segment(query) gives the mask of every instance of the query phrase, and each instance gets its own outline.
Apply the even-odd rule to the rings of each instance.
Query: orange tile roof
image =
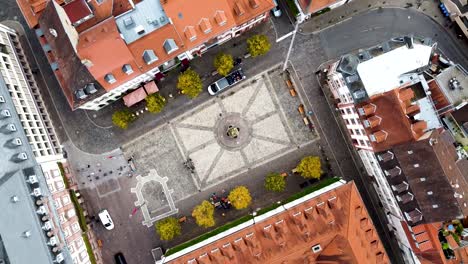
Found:
[[[17,3],[26,21],[30,28],[33,28],[37,26],[40,15],[42,12],[46,7],[49,0],[16,0]],[[64,0],[56,0],[57,3],[62,4]]]
[[[254,0],[256,1],[248,0],[224,0],[227,1],[230,7],[230,10],[234,18],[237,25],[241,25],[250,20],[253,19],[263,13],[267,12],[275,7],[275,5],[272,0]]]
[[[176,30],[181,33],[183,44],[184,49],[189,50],[219,35],[235,26],[235,22],[226,0],[204,0],[202,3],[198,1],[172,0],[162,4],[167,16],[173,21]],[[182,34],[186,29],[188,27],[193,27],[197,38],[191,42],[187,36]],[[224,12],[226,22],[221,25],[216,22],[215,18],[219,11]]]
[[[181,48],[183,44],[173,24],[168,24],[164,26],[135,41],[128,45],[129,50],[133,55],[136,62],[142,71],[145,72],[150,70],[175,57],[175,53],[168,54],[164,48],[164,42],[168,39],[173,39],[178,47]],[[153,50],[157,57],[159,57],[157,61],[149,65],[145,62],[143,58],[143,54],[145,50]]]
[[[312,2],[309,7],[309,13],[311,13],[311,14],[321,10],[341,0],[312,0]]]
[[[82,61],[86,61],[92,66],[86,66],[97,81],[108,91],[127,81],[132,79],[141,73],[134,59],[133,55],[129,50],[125,43],[120,36],[114,18],[109,18],[89,30],[82,32],[79,36],[79,40],[77,50],[78,55]],[[104,78],[106,74],[112,74],[115,78],[117,82],[110,84]],[[126,74],[122,69],[125,64],[129,64],[134,72],[130,74]]]
[[[267,263],[271,264],[294,263],[313,263],[323,261],[333,261],[343,263],[390,263],[380,240],[354,183],[351,182],[306,201],[283,212],[257,222],[254,224],[167,262],[168,263]],[[315,253],[310,249],[320,244],[320,249]],[[362,219],[367,219],[364,227],[359,224]],[[356,212],[356,208],[362,209]]]
[[[132,7],[129,0],[119,0],[105,1],[101,3],[97,3],[96,0],[92,0],[88,2],[93,10],[94,17],[76,27],[77,31],[80,32],[84,31],[88,29],[113,16],[117,16],[133,8]]]

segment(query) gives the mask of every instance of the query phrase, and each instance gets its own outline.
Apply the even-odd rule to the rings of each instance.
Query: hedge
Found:
[[[66,177],[65,171],[62,163],[61,162],[57,162],[57,164],[59,168],[64,184],[66,189],[69,189],[70,185],[68,179]]]
[[[74,190],[71,190],[69,191],[72,202],[74,205],[79,221],[80,226],[83,232],[86,232],[88,229],[87,222],[86,224],[86,219],[84,215],[84,211],[79,202],[75,192]]]
[[[91,264],[95,264],[97,263],[93,250],[89,241],[89,239],[87,235],[85,234],[83,234],[82,237],[87,250],[88,256],[89,254],[89,259],[91,263]]]

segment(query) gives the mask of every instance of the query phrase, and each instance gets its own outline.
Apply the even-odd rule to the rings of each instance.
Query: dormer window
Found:
[[[147,65],[151,64],[158,60],[158,58],[154,52],[153,50],[145,50],[143,53],[143,59]]]
[[[212,30],[211,24],[207,18],[202,18],[200,21],[199,26],[201,31],[206,34],[210,33]]]
[[[179,49],[174,39],[166,39],[163,45],[164,48],[167,54],[170,54]]]
[[[133,73],[133,70],[130,64],[125,64],[124,66],[123,64],[122,70],[125,74],[129,75]]]
[[[110,74],[106,74],[104,78],[107,83],[112,84],[116,82],[116,80],[114,76],[112,75],[114,74],[108,73]]]

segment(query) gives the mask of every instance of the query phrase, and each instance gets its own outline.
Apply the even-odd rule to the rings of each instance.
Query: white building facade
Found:
[[[47,183],[59,221],[60,229],[64,231],[65,242],[72,258],[74,264],[90,264],[89,257],[83,241],[82,234],[74,206],[71,202],[69,191],[65,188],[65,184],[59,169],[58,162],[65,162],[62,153],[60,143],[57,137],[51,121],[49,115],[46,110],[28,62],[19,42],[19,37],[14,30],[0,24],[0,71],[9,91],[11,97],[36,160],[41,167]]]

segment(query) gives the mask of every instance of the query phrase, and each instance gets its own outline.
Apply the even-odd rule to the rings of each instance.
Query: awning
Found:
[[[159,90],[155,82],[153,81],[151,81],[149,82],[144,85],[144,90],[145,88],[146,92],[148,95],[158,92]]]
[[[147,95],[143,87],[139,88],[127,95],[123,97],[124,103],[127,107],[129,107],[145,99]]]

